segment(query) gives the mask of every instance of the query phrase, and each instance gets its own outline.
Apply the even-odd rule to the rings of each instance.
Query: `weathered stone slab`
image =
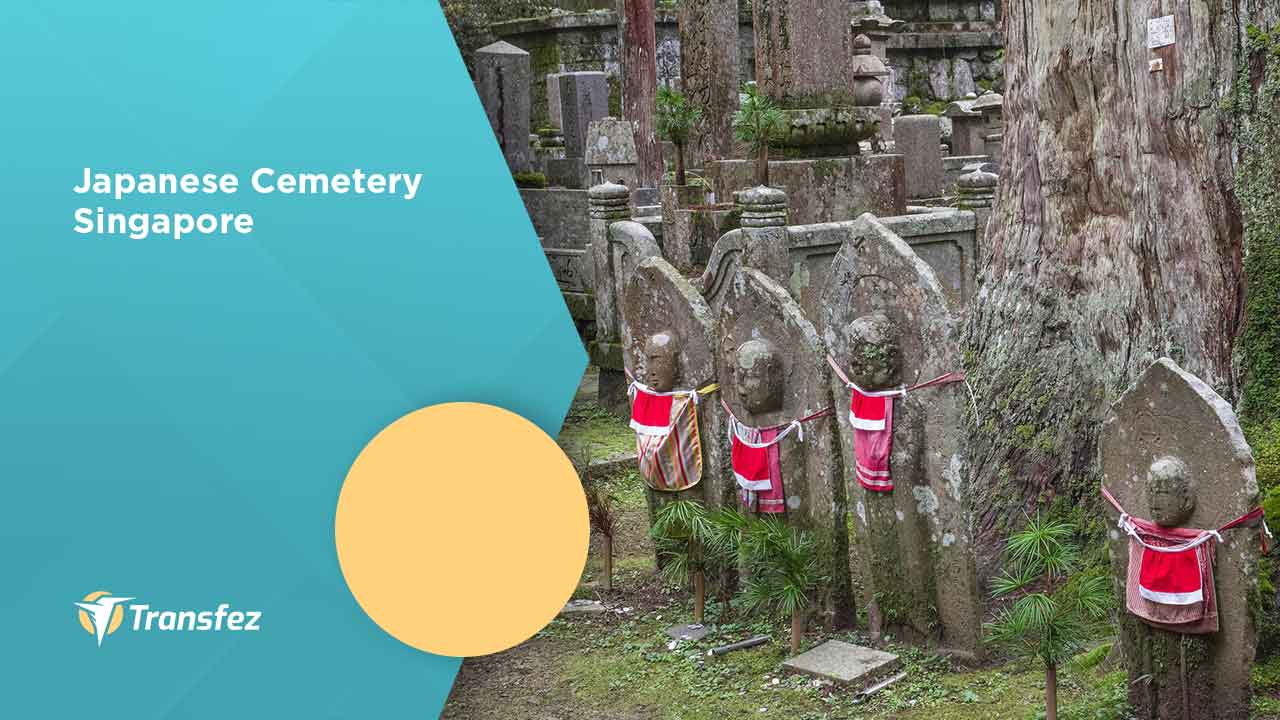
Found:
[[[933,198],[943,195],[945,179],[941,151],[941,134],[939,118],[932,115],[909,115],[895,119],[894,129],[895,149],[903,156],[906,192],[908,198]]]
[[[830,405],[824,346],[812,324],[784,288],[757,269],[743,265],[732,280],[717,322],[717,370],[722,396],[735,417],[748,427],[767,428],[803,418]],[[830,554],[820,559],[831,581],[825,609],[834,625],[850,628],[855,616],[849,573],[846,493],[841,479],[832,418],[827,415],[805,423],[803,433],[793,433],[778,443],[785,508],[780,508],[788,522],[810,529],[823,543]],[[747,257],[757,250],[752,247],[756,239],[768,243],[768,237],[756,238],[750,229],[744,229]]]
[[[561,616],[588,615],[595,615],[605,613],[606,609],[602,602],[596,600],[582,599],[570,600],[563,608],[560,613]]]
[[[607,116],[609,91],[605,73],[584,71],[559,74],[561,118],[566,158],[584,158],[589,124]]]
[[[530,85],[532,81],[529,53],[502,40],[476,50],[474,57],[477,92],[512,173],[528,171],[531,165],[530,134]]]
[[[1103,484],[1128,514],[1167,525],[1212,530],[1248,512],[1259,503],[1254,461],[1231,405],[1200,380],[1166,357],[1152,365],[1109,411],[1099,440]],[[1225,530],[1216,549],[1215,577],[1219,632],[1205,635],[1182,635],[1148,625],[1126,611],[1121,613],[1120,641],[1129,678],[1129,700],[1138,716],[1170,720],[1189,718],[1247,718],[1251,699],[1250,669],[1255,655],[1257,632],[1251,603],[1258,592],[1259,545],[1256,528]],[[1127,537],[1112,529],[1109,546],[1115,591],[1123,609],[1129,558]],[[1186,658],[1186,690],[1181,679],[1182,657]],[[1184,691],[1190,703],[1184,716]],[[1107,505],[1112,520],[1116,512]]]
[[[684,641],[695,642],[701,640],[709,634],[709,630],[705,625],[697,624],[691,625],[677,625],[666,629],[665,633],[675,641]]]
[[[706,302],[689,281],[661,256],[651,256],[642,260],[627,279],[621,300],[622,334],[626,362],[638,379],[660,391],[703,388],[717,380],[715,318]],[[699,433],[703,456],[703,475],[695,494],[711,508],[731,504],[734,496],[728,462],[727,431],[724,414],[717,401],[698,404]]]
[[[732,117],[738,106],[739,73],[738,0],[700,0],[696,2],[682,2],[677,6],[680,41],[681,86],[691,105],[702,109],[702,117],[691,135],[686,159],[690,167],[702,167],[705,158],[728,158],[733,152]]]
[[[830,640],[807,652],[784,661],[783,666],[786,670],[828,680],[840,685],[859,685],[868,683],[895,671],[900,666],[899,657],[893,654],[836,640]]]
[[[850,390],[833,374],[831,386],[839,427],[839,441],[854,511],[855,543],[873,639],[888,631],[907,642],[933,642],[977,656],[982,652],[981,622],[982,612],[971,531],[961,470],[960,436],[965,430],[964,385],[955,383],[929,387],[893,401],[892,491],[867,490],[855,479],[855,434],[848,415]],[[961,369],[955,321],[934,271],[900,238],[869,214],[858,220],[833,261],[818,303],[819,327],[831,355],[857,385],[873,391],[917,384]]]
[[[853,14],[851,3],[825,0],[758,0],[753,4],[755,35],[756,75],[762,91],[786,108],[832,107],[851,104],[853,80],[850,71],[852,51],[851,25]]]
[[[770,161],[770,184],[785,190],[790,198],[789,224],[805,224],[851,220],[868,211],[880,216],[900,215],[906,211],[905,166],[901,155],[863,155],[855,157]],[[718,200],[728,200],[734,192],[754,185],[754,160],[724,160],[707,163],[705,175],[712,185]]]
[[[628,121],[607,117],[592,122],[588,127],[584,151],[586,165],[589,173],[594,176],[598,176],[601,180],[633,187],[639,182],[637,167],[638,158],[635,146],[633,125]]]

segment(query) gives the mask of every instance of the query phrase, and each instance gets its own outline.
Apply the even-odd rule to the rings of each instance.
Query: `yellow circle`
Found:
[[[107,635],[113,634],[120,626],[123,619],[123,606],[117,605],[113,611],[106,632]],[[83,610],[78,610],[78,619],[81,626],[90,634],[95,634],[95,629],[92,622],[87,613]],[[84,596],[83,602],[92,602],[101,597],[112,595],[107,591],[96,591]]]
[[[585,563],[590,534],[584,494],[571,462],[553,440],[532,423],[509,411],[483,404],[455,403],[430,406],[406,415],[382,430],[361,452],[347,475],[338,500],[335,529],[338,558],[346,583],[362,609],[386,632],[412,647],[440,655],[466,657],[499,652],[523,642],[551,621],[573,593]]]

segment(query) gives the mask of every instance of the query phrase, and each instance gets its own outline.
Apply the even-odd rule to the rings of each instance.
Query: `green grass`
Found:
[[[610,414],[593,403],[576,405],[569,413],[558,437],[558,442],[571,456],[580,457],[588,455],[593,461],[635,452],[635,435],[626,422]]]

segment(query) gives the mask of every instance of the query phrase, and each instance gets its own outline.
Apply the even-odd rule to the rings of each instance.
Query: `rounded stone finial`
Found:
[[[989,171],[981,164],[976,164],[956,180],[958,194],[957,207],[964,208],[990,207],[993,202],[998,181],[998,176],[994,173]]]
[[[853,53],[856,55],[870,54],[872,50],[872,43],[869,37],[864,34],[857,34],[853,40]]]
[[[607,181],[594,186],[588,190],[589,214],[592,219],[613,220],[627,219],[630,212],[630,192],[627,186]]]
[[[741,210],[740,224],[744,227],[753,228],[782,226],[786,224],[788,205],[787,195],[784,190],[765,186],[759,186],[734,192],[734,201]]]

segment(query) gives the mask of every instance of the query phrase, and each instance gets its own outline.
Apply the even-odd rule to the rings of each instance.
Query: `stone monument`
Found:
[[[1149,367],[1109,411],[1099,441],[1103,485],[1125,512],[1164,527],[1216,529],[1256,508],[1259,500],[1253,458],[1231,406],[1210,387],[1166,357]],[[1259,541],[1256,528],[1241,527],[1221,531],[1213,569],[1218,631],[1205,634],[1186,634],[1154,627],[1128,612],[1121,612],[1120,640],[1129,677],[1129,700],[1139,717],[1179,720],[1186,718],[1247,718],[1250,710],[1252,667],[1257,639],[1253,604],[1258,591]],[[1130,559],[1130,538],[1113,527],[1109,544],[1114,586],[1124,609]],[[1108,506],[1113,521],[1118,512]]]
[[[717,321],[717,371],[723,399],[738,422],[750,428],[762,429],[783,426],[829,407],[830,399],[824,345],[797,303],[777,283],[756,269],[741,267],[731,282]],[[848,559],[847,497],[840,476],[834,423],[828,414],[803,424],[801,432],[794,430],[776,444],[780,469],[785,507],[769,508],[770,513],[781,511],[788,521],[810,530],[826,553],[820,560],[831,580],[820,607],[827,615],[828,625],[851,627],[855,618]]]
[[[834,373],[830,379],[839,426],[839,443],[850,492],[858,558],[873,638],[889,632],[906,641],[936,643],[962,659],[973,660],[982,654],[981,622],[982,614],[973,543],[962,480],[959,439],[965,428],[965,388],[958,382],[918,390],[895,400],[886,428],[891,434],[891,491],[869,490],[856,479],[855,436],[850,417],[850,391]],[[868,214],[859,218],[831,265],[819,304],[821,335],[834,360],[861,389],[877,391],[918,384],[961,369],[955,322],[934,271],[899,237]]]
[[[686,159],[690,167],[701,168],[705,158],[726,158],[731,156],[733,149],[732,117],[738,106],[739,72],[738,0],[701,0],[678,3],[677,12],[681,51],[680,56],[682,90],[691,105],[702,110],[702,116],[688,143]]]
[[[629,366],[639,379],[654,390],[665,392],[702,389],[716,380],[715,324],[713,315],[705,300],[673,266],[661,257],[648,257],[640,262],[626,283],[621,302],[624,345],[623,352]],[[731,504],[736,496],[728,462],[727,429],[717,394],[700,397],[696,408],[703,463],[702,477],[697,487],[689,489],[710,508]]]
[[[511,172],[527,172],[530,168],[530,86],[532,79],[529,53],[504,41],[499,41],[476,50],[474,58],[477,91]]]
[[[940,120],[937,116],[924,114],[898,117],[894,122],[894,134],[896,150],[904,156],[906,190],[908,198],[919,199],[935,198],[944,194],[945,176],[941,152]]]

